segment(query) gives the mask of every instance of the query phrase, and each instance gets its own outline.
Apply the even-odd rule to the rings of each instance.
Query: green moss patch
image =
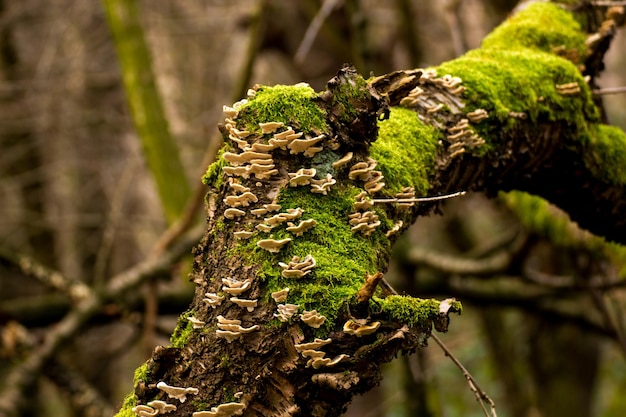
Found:
[[[185,346],[189,340],[194,331],[192,323],[187,318],[193,315],[193,311],[186,311],[179,317],[177,325],[172,334],[170,338],[170,342],[172,347],[179,348]]]
[[[599,178],[603,178],[614,185],[626,184],[626,166],[623,161],[626,161],[626,134],[620,129],[614,126],[598,125],[591,131],[589,145],[584,153],[585,163]]]
[[[314,101],[318,94],[310,87],[303,85],[286,86],[282,84],[270,87],[264,86],[258,89],[255,97],[249,99],[248,103],[242,106],[236,120],[238,125],[251,132],[261,132],[258,123],[275,122],[282,122],[292,127],[298,131],[302,131],[306,134],[311,133],[318,135],[328,130],[325,119],[325,113]]]
[[[438,318],[440,314],[439,309],[440,301],[433,299],[422,299],[399,295],[392,295],[383,299],[375,297],[372,301],[375,305],[372,306],[373,310],[377,308],[383,313],[388,315],[391,320],[411,326],[425,327],[429,321]],[[448,311],[451,312],[462,313],[462,307],[460,302],[454,301]]]
[[[385,178],[386,188],[394,193],[400,192],[403,187],[414,187],[417,195],[424,195],[429,188],[428,175],[433,172],[437,145],[440,134],[435,128],[422,124],[414,111],[398,107],[390,109],[390,115],[388,119],[379,122],[379,137],[372,145],[370,149],[370,156],[379,162],[377,168],[381,170]]]

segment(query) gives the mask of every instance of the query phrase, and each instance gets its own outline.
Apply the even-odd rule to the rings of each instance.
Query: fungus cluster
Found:
[[[469,119],[465,118],[457,122],[456,125],[447,130],[451,133],[446,136],[447,141],[451,144],[447,150],[451,153],[450,158],[453,158],[465,152],[465,148],[475,148],[485,143],[484,140],[469,127]],[[479,121],[489,116],[484,111],[480,113],[480,109],[473,112],[468,113],[468,118],[470,114],[472,114],[472,118]]]
[[[237,416],[243,414],[245,407],[244,403],[233,402],[222,404],[216,407],[212,407],[210,411],[200,411],[192,413],[192,417],[224,417]]]
[[[236,304],[240,307],[245,308],[250,312],[252,312],[257,305],[258,300],[256,299],[243,299],[236,297],[232,297],[228,300]]]
[[[487,111],[481,108],[480,108],[466,114],[467,118],[473,123],[478,123],[485,119],[487,119],[489,116]]]
[[[193,329],[198,329],[202,328],[206,324],[205,322],[198,319],[193,316],[189,316],[187,319],[192,325]]]
[[[155,400],[150,402],[146,405],[138,405],[132,408],[132,411],[140,417],[152,417],[156,416],[160,414],[165,414],[176,410],[177,408],[175,405],[166,403],[167,402],[159,400]]]
[[[325,178],[319,180],[311,179],[311,192],[326,195],[330,189],[332,185],[336,184],[336,181],[329,172]]]
[[[305,311],[300,315],[300,319],[305,323],[311,327],[315,328],[319,328],[326,321],[326,317],[321,315],[315,310]]]
[[[257,241],[257,246],[272,253],[278,253],[282,248],[284,246],[291,241],[291,237],[279,240],[271,239],[265,239]]]
[[[289,293],[290,289],[287,287],[275,292],[271,292],[271,296],[274,301],[278,303],[286,301],[288,293]]]
[[[354,180],[363,180],[365,189],[370,195],[379,191],[386,185],[382,181],[383,177],[382,172],[374,170],[378,162],[368,157],[366,161],[356,163],[352,166],[348,175],[349,179]]]
[[[353,157],[353,152],[347,152],[343,157],[336,161],[332,163],[332,165],[333,169],[337,170],[347,165]]]
[[[274,313],[274,317],[276,317],[279,321],[283,322],[287,322],[299,309],[299,305],[293,304],[277,304],[277,313]]]
[[[566,84],[556,85],[555,87],[558,93],[562,95],[575,95],[581,92],[580,87],[577,82],[572,82]]]
[[[316,265],[315,259],[310,255],[308,255],[301,260],[296,255],[292,259],[288,264],[279,261],[279,266],[283,269],[281,275],[285,278],[301,278],[309,274]]]
[[[362,213],[360,212],[353,213],[349,215],[349,223],[353,232],[362,232],[365,236],[369,236],[381,223],[376,213],[372,211],[367,211]]]
[[[288,227],[285,229],[292,233],[296,236],[301,236],[307,231],[313,228],[317,225],[317,221],[314,219],[304,220],[299,222],[297,226],[293,223],[289,222],[287,223]]]
[[[324,366],[330,367],[335,365],[348,358],[350,355],[342,354],[332,359],[328,358],[325,358],[326,353],[320,350],[324,346],[332,342],[331,338],[323,339],[315,338],[313,342],[294,345],[296,351],[300,353],[304,358],[308,358],[306,367],[313,367],[314,369],[318,369]]]
[[[395,194],[395,198],[399,199],[400,200],[410,200],[415,198],[415,189],[412,187],[403,187],[401,192]],[[396,206],[403,207],[411,207],[415,204],[412,202],[399,202]]]
[[[171,386],[162,381],[161,381],[155,386],[160,390],[165,392],[168,396],[170,398],[178,399],[183,404],[186,400],[186,395],[193,395],[198,394],[199,390],[197,388],[189,387],[187,388]]]
[[[227,319],[220,315],[217,318],[218,323],[217,324],[218,329],[216,330],[216,334],[218,337],[226,339],[228,343],[229,343],[245,334],[260,330],[260,325],[254,325],[250,327],[246,328],[241,326],[241,321],[236,319]]]
[[[288,173],[289,177],[289,185],[293,187],[302,186],[307,185],[311,183],[311,179],[316,175],[316,170],[313,168],[302,168],[294,173]]]
[[[345,323],[343,327],[343,331],[348,334],[355,335],[359,337],[372,334],[379,328],[381,322],[374,322],[369,324],[365,323],[360,323],[356,320],[350,319]]]
[[[206,294],[205,292],[205,297],[202,301],[206,304],[214,309],[221,304],[221,303],[224,299],[224,297],[219,295],[215,293],[207,292]]]
[[[395,223],[391,229],[387,231],[385,235],[388,238],[398,233],[400,229],[401,229],[403,225],[403,221],[401,220],[399,220],[399,221]]]
[[[353,206],[354,210],[356,211],[363,210],[367,210],[372,207],[375,203],[370,199],[366,199],[367,193],[368,192],[364,191],[355,196],[355,202]]]

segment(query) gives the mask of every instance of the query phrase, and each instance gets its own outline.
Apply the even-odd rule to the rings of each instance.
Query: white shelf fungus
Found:
[[[199,390],[197,388],[189,387],[187,388],[171,386],[162,381],[157,384],[157,388],[167,393],[168,397],[171,398],[177,399],[182,403],[186,402],[186,395],[193,395],[198,394]]]
[[[315,328],[319,328],[326,321],[326,317],[321,315],[315,310],[307,311],[300,315],[300,319],[305,323],[311,327]]]
[[[298,311],[299,305],[291,304],[279,304],[277,307],[277,313],[274,313],[274,317],[278,318],[278,320],[282,322],[286,322]]]
[[[277,303],[286,301],[288,293],[289,293],[290,289],[287,287],[275,292],[271,292],[271,296],[276,303],[277,301]]]
[[[261,240],[257,242],[257,246],[272,253],[278,253],[282,248],[284,246],[291,241],[291,238],[284,238],[286,239],[279,240],[271,239],[267,239]]]
[[[243,308],[245,308],[250,312],[252,312],[257,305],[257,299],[252,300],[248,299],[242,299],[235,297],[231,297],[230,300],[232,302]]]
[[[288,224],[286,230],[292,233],[296,236],[301,236],[307,231],[313,229],[317,225],[317,221],[314,219],[308,219],[300,222],[297,226],[290,222]]]
[[[237,416],[243,414],[243,410],[245,409],[245,405],[241,403],[232,402],[228,403],[222,404],[217,407],[212,407],[210,411],[200,411],[192,413],[192,417],[224,417]]]
[[[205,298],[203,298],[203,302],[215,309],[216,307],[220,305],[224,298],[223,296],[219,296],[215,293],[205,293]]]

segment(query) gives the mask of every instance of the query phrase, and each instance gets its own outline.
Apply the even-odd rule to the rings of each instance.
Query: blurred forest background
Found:
[[[0,377],[41,342],[43,335],[70,310],[73,300],[63,282],[81,282],[96,290],[147,257],[176,218],[165,211],[127,102],[117,51],[103,3],[81,0],[0,0]],[[496,402],[499,417],[622,416],[626,414],[626,262],[625,251],[580,231],[555,208],[513,192],[490,200],[478,194],[447,202],[440,215],[422,219],[401,239],[388,277],[400,290],[418,297],[455,297],[464,303],[464,315],[452,319],[450,333],[441,337]],[[439,64],[475,47],[516,5],[512,0],[385,1],[361,0],[137,0],[140,23],[152,59],[142,63],[154,74],[165,116],[164,130],[176,143],[187,183],[179,185],[183,195],[201,196],[186,203],[193,224],[204,225],[200,177],[221,143],[216,125],[223,119],[222,105],[238,101],[252,84],[293,84],[303,80],[319,91],[345,62],[353,63],[363,76]],[[187,307],[194,290],[186,278],[192,259],[190,255],[147,277],[141,287],[110,302],[48,360],[29,397],[27,416],[111,416],[132,387],[132,372],[157,345],[166,345],[177,317]],[[462,375],[433,342],[430,347],[387,365],[381,387],[355,400],[345,416],[377,417],[430,416],[478,416],[483,415]],[[626,36],[622,31],[608,55],[600,87],[626,86]],[[602,97],[610,123],[626,128],[626,94]]]

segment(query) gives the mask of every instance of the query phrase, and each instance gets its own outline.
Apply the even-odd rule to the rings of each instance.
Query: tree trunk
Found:
[[[133,408],[160,399],[178,407],[169,416],[239,415],[250,416],[339,416],[353,395],[369,390],[380,382],[379,366],[397,355],[425,346],[432,329],[447,331],[449,313],[462,311],[458,301],[439,302],[389,294],[388,287],[377,285],[386,269],[392,243],[418,217],[430,213],[436,203],[392,202],[376,201],[470,190],[493,191],[516,188],[536,193],[558,204],[585,228],[622,243],[626,237],[624,164],[626,138],[623,132],[600,124],[591,90],[580,70],[594,51],[571,14],[559,6],[540,2],[525,8],[485,39],[482,48],[432,70],[399,71],[365,81],[351,67],[343,67],[319,95],[306,85],[258,87],[248,92],[248,99],[225,109],[228,117],[220,129],[226,143],[218,161],[210,167],[203,180],[212,188],[207,198],[208,230],[196,250],[192,279],[197,285],[193,303],[180,319],[170,347],[156,349],[151,359],[135,373],[135,388],[118,415],[131,417]],[[173,399],[161,389],[163,383],[189,390]],[[289,303],[298,311],[290,316]],[[239,306],[247,300],[256,306]]]

